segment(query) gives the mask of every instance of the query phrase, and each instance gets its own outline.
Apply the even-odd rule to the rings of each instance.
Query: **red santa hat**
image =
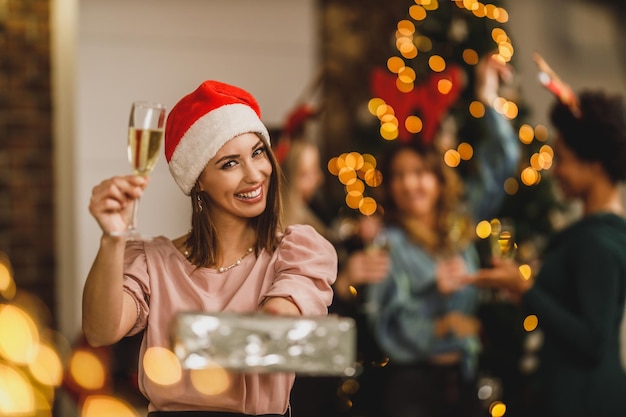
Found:
[[[196,182],[209,160],[213,158],[220,148],[231,139],[244,133],[256,133],[270,145],[270,138],[266,126],[261,122],[259,105],[253,96],[241,88],[216,81],[210,80],[204,82],[194,91],[184,97],[173,107],[168,116],[165,129],[165,154],[169,169],[175,181],[185,194],[189,195]]]

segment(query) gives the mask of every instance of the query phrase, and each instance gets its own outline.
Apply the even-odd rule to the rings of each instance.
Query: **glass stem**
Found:
[[[138,210],[139,206],[140,199],[136,198],[133,203],[133,208],[132,213],[131,222],[128,228],[133,231],[137,229]]]

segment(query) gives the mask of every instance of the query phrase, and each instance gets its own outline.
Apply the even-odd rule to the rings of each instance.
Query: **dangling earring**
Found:
[[[203,208],[202,201],[199,193],[197,196],[197,200],[198,212],[202,212]]]

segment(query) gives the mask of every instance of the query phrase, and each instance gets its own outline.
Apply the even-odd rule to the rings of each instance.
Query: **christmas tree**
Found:
[[[414,0],[396,0],[388,2],[323,0],[323,29],[324,87],[322,148],[331,174],[336,177],[326,183],[327,208],[330,213],[341,216],[353,213],[371,214],[376,208],[376,188],[386,186],[376,169],[376,160],[393,141],[433,141],[438,132],[450,122],[456,126],[457,141],[450,144],[446,154],[446,163],[457,168],[462,177],[474,169],[471,151],[485,134],[484,110],[474,97],[473,73],[480,57],[493,53],[502,62],[515,66],[515,47],[505,28],[509,18],[504,2]],[[553,192],[553,185],[547,172],[551,166],[553,154],[548,142],[549,132],[545,126],[533,126],[525,121],[528,113],[518,86],[513,83],[503,87],[493,107],[510,121],[519,135],[522,156],[517,175],[502,184],[507,194],[498,217],[509,217],[515,222],[519,257],[523,260],[537,258],[543,241],[553,230],[551,214],[562,208]],[[533,398],[533,355],[524,348],[526,339],[539,337],[531,317],[523,317],[518,309],[505,301],[492,299],[484,304],[481,317],[485,331],[483,366],[486,387],[492,390],[492,395],[484,398],[494,404],[494,397],[511,406],[506,415],[520,415],[528,410]]]

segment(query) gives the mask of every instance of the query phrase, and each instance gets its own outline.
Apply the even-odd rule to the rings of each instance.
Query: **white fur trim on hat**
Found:
[[[207,164],[225,143],[239,135],[247,133],[257,133],[270,145],[270,139],[268,130],[251,107],[243,104],[228,104],[215,109],[196,120],[183,136],[173,152],[169,165],[169,169],[177,184],[185,194],[189,195],[197,180]]]

